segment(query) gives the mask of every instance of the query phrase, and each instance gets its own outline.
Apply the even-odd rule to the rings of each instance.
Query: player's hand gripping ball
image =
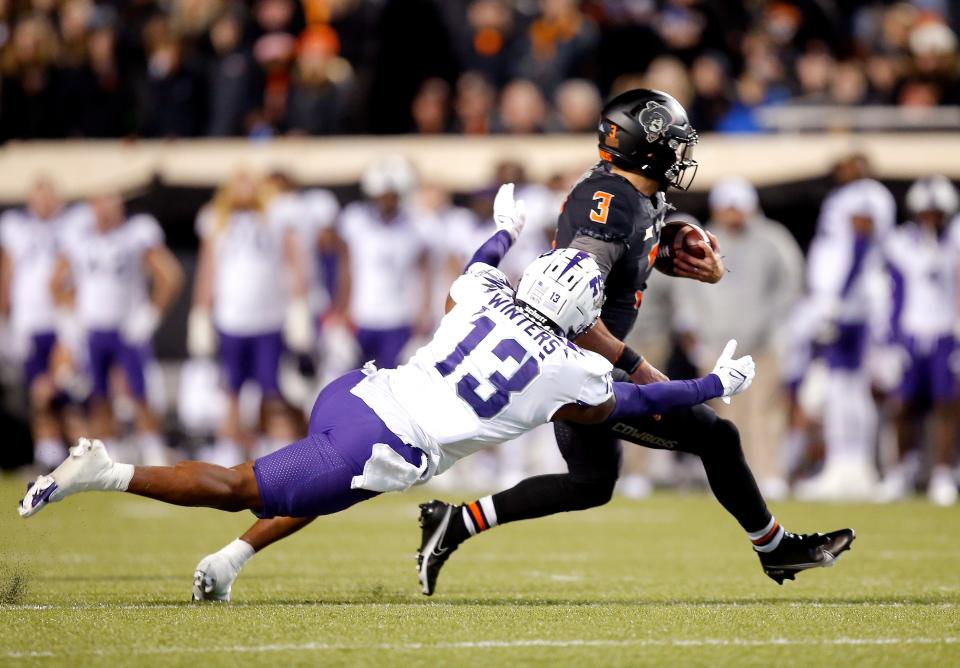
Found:
[[[654,265],[657,270],[669,276],[678,276],[677,272],[674,266],[674,262],[680,250],[698,259],[706,259],[707,250],[701,243],[711,246],[710,239],[704,230],[694,223],[683,221],[673,221],[665,224],[661,231],[659,248]]]

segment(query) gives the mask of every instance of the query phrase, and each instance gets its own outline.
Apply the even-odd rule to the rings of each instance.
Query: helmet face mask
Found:
[[[671,186],[681,190],[688,190],[696,173],[697,163],[692,157],[693,147],[698,141],[698,135],[690,123],[685,110],[673,97],[660,91],[637,89],[623,93],[607,103],[602,112],[598,132],[601,157],[621,168],[638,173],[658,182],[664,189]]]

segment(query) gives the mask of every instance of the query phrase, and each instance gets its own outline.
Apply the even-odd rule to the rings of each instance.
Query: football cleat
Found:
[[[219,553],[215,553],[203,558],[196,567],[193,580],[192,601],[215,601],[230,602],[232,586],[239,572],[225,555]]]
[[[18,510],[21,517],[27,518],[39,512],[50,502],[57,502],[70,495],[78,492],[110,488],[109,481],[114,465],[101,441],[81,438],[76,445],[69,449],[69,456],[48,475],[39,476],[34,483],[28,484],[27,493],[19,503]]]
[[[434,593],[437,579],[440,569],[453,551],[457,550],[457,545],[448,546],[444,545],[444,540],[455,507],[438,500],[433,500],[419,506],[421,511],[419,521],[422,532],[422,541],[417,554],[417,571],[423,594],[429,596]]]
[[[785,532],[778,547],[769,553],[757,552],[765,574],[782,586],[784,580],[795,580],[797,572],[818,567],[831,567],[844,551],[848,550],[855,538],[854,529],[842,529],[824,534],[819,533],[799,535]]]

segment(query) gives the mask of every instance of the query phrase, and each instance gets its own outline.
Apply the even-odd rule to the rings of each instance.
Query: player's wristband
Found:
[[[625,345],[621,354],[614,364],[614,367],[622,370],[631,375],[638,369],[643,362],[643,358],[636,351]]]

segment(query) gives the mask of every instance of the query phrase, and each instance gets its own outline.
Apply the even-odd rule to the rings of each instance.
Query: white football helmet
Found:
[[[940,211],[948,218],[954,215],[960,205],[957,191],[948,178],[939,175],[920,179],[913,184],[908,191],[906,197],[907,207],[913,215],[929,211]]]
[[[376,198],[391,192],[396,193],[402,197],[409,195],[415,189],[417,181],[416,171],[408,159],[401,155],[393,154],[388,154],[377,159],[368,165],[361,176],[361,189],[364,195],[371,198]]]
[[[529,264],[523,274],[516,292],[516,301],[539,315],[569,339],[573,340],[593,326],[599,317],[604,300],[604,287],[602,274],[595,260],[586,252],[570,248],[564,248],[547,252]]]

